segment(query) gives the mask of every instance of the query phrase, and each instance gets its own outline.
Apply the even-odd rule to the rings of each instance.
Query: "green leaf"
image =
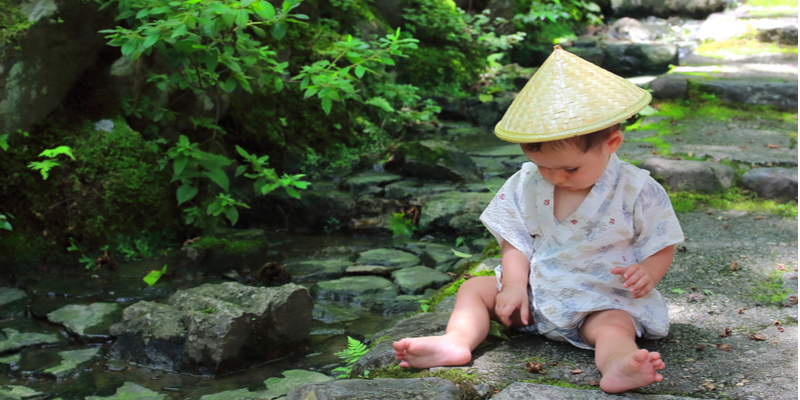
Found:
[[[184,24],[182,24],[172,33],[171,38],[176,38],[181,37],[187,34],[188,30],[188,27]]]
[[[198,194],[199,189],[188,184],[184,184],[177,189],[177,195],[178,205],[190,200]]]
[[[266,20],[270,20],[274,17],[276,13],[274,8],[267,0],[261,0],[258,6],[254,6],[253,8],[258,15],[262,18]]]
[[[365,73],[367,69],[363,66],[361,65],[357,65],[355,69],[355,73],[358,78],[362,78]]]
[[[224,215],[228,218],[231,223],[232,226],[235,225],[238,220],[239,216],[238,210],[234,207],[229,207],[224,210]]]
[[[373,97],[366,102],[366,104],[375,106],[380,108],[388,112],[393,112],[395,111],[393,107],[391,107],[391,106],[387,100],[381,97]]]
[[[285,186],[285,189],[287,193],[288,194],[292,197],[298,199],[302,198],[301,197],[300,193],[296,190],[293,188],[289,186]]]
[[[240,165],[239,167],[238,165],[235,175],[235,177],[237,177],[243,174],[247,170],[247,166],[245,165]]]
[[[281,91],[283,89],[284,85],[283,80],[279,77],[276,76],[274,80],[275,84],[275,87],[277,91]]]
[[[318,92],[318,88],[316,87],[310,86],[312,87],[307,87],[305,92],[304,95],[304,99],[310,98]]]
[[[189,160],[188,158],[183,156],[179,156],[174,159],[173,163],[173,167],[174,175],[176,176],[180,175],[188,164]]]
[[[271,36],[277,40],[278,40],[282,39],[285,35],[286,31],[286,27],[281,23],[277,23],[272,26],[272,27],[270,31]]]
[[[237,85],[237,81],[232,77],[229,77],[225,82],[220,84],[221,87],[225,92],[230,93],[234,91]]]
[[[328,115],[330,114],[332,106],[332,102],[330,97],[323,97],[321,101],[321,105],[325,114]]]
[[[225,175],[224,171],[220,169],[215,169],[213,170],[209,170],[204,173],[208,178],[218,185],[227,193],[229,189],[229,181],[227,175]]]
[[[161,38],[157,35],[152,35],[146,37],[143,45],[145,49],[149,48],[159,40]]]
[[[493,100],[493,96],[490,94],[480,94],[479,96],[479,100],[484,103],[489,102]]]
[[[154,284],[165,274],[167,269],[167,265],[163,265],[165,266],[159,271],[160,270],[154,270],[150,272],[150,273],[143,278],[143,281],[149,285],[147,286],[151,286]]]
[[[137,13],[136,16],[137,19],[141,19],[146,17],[149,15],[150,11],[150,9],[148,8],[144,8]]]
[[[51,149],[45,150],[39,154],[40,157],[45,156],[43,157],[53,158],[61,154],[65,154],[69,156],[73,161],[75,158],[73,155],[69,146],[58,146],[58,147]]]
[[[456,249],[451,249],[455,256],[462,258],[469,258],[473,256],[470,254],[465,253],[454,250]]]
[[[249,15],[246,10],[240,9],[237,13],[235,19],[235,24],[239,27],[245,27],[249,21]]]

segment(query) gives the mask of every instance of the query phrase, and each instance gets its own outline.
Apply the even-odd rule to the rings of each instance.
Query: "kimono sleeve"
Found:
[[[480,217],[481,221],[497,240],[502,247],[503,242],[507,242],[523,253],[526,257],[531,258],[533,254],[533,239],[526,226],[523,212],[526,193],[524,189],[530,186],[529,175],[536,170],[535,165],[531,163],[525,163],[520,171],[511,176],[495,195]]]
[[[634,204],[633,217],[635,234],[633,248],[634,255],[638,263],[667,247],[683,242],[684,238],[679,222],[674,212],[669,197],[664,189],[652,178],[648,177]]]

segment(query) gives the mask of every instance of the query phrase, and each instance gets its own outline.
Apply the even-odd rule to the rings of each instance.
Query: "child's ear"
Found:
[[[606,141],[604,145],[604,150],[608,153],[614,153],[619,147],[623,141],[623,133],[619,130],[615,130],[617,131],[612,132]]]

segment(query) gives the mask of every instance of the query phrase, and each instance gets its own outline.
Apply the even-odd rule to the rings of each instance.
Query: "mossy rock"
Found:
[[[446,142],[437,140],[422,141],[405,143],[397,147],[393,162],[388,164],[387,168],[398,171],[404,175],[427,180],[462,182],[476,181],[479,175],[476,165],[467,154]]]

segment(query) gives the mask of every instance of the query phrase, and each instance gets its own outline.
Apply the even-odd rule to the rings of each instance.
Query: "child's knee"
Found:
[[[473,277],[465,281],[459,288],[457,294],[459,296],[471,296],[486,297],[488,296],[493,298],[497,293],[496,278],[492,276],[479,276],[477,277]]]
[[[616,334],[630,334],[634,339],[636,336],[636,328],[632,316],[627,312],[623,310],[606,310],[593,313],[586,317],[578,330],[584,340],[588,342],[594,342],[595,336],[607,332],[613,332]]]

